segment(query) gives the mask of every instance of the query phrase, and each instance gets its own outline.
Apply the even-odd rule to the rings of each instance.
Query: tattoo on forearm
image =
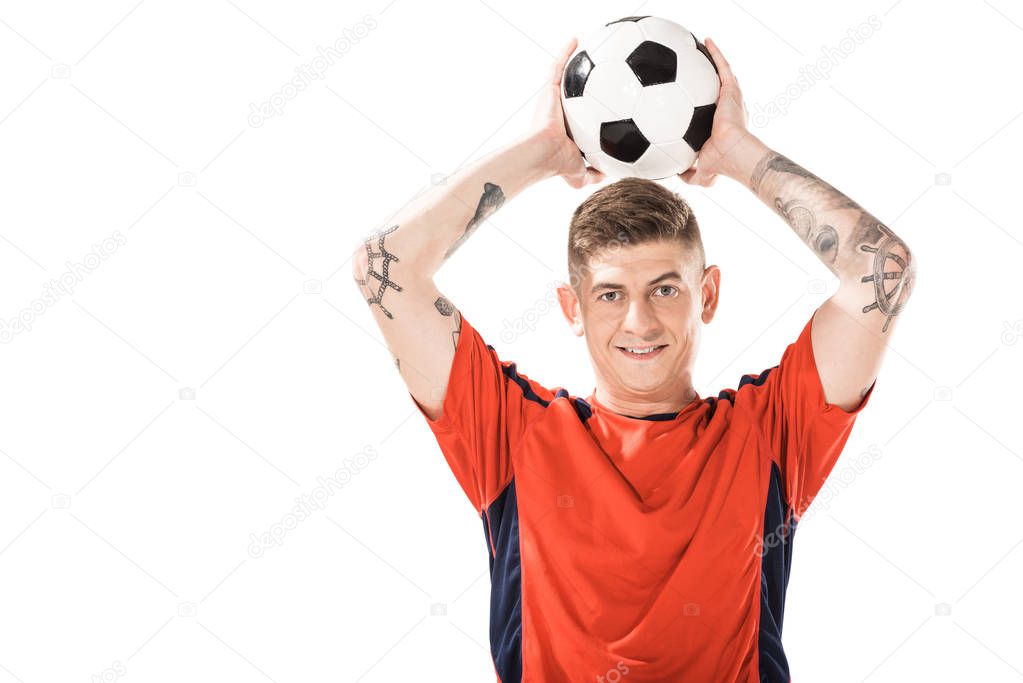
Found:
[[[389,287],[398,292],[402,291],[402,287],[390,279],[389,274],[390,263],[399,261],[398,257],[392,253],[387,251],[384,245],[385,237],[399,228],[397,224],[388,229],[377,233],[366,240],[365,247],[368,258],[367,273],[365,279],[354,278],[358,284],[366,287],[371,296],[367,299],[367,303],[371,306],[375,304],[379,306],[384,314],[390,319],[394,318],[393,314],[383,305],[382,301],[384,294]],[[374,261],[377,257],[383,260],[380,271],[374,270]],[[376,280],[378,284],[370,285],[371,278]],[[376,240],[376,248],[380,251],[373,251],[373,245]]]
[[[774,207],[796,233],[833,272],[850,282],[859,275],[861,283],[874,282],[874,301],[861,309],[865,315],[877,309],[884,318],[882,333],[887,331],[893,318],[902,310],[912,288],[913,266],[908,248],[898,236],[854,201],[812,173],[778,153],[768,152],[757,164],[750,177],[750,188],[760,197]],[[864,253],[874,254],[870,275],[863,275]],[[849,220],[833,211],[852,210]]]
[[[769,153],[763,156],[755,167],[751,175],[750,185],[751,189],[755,194],[759,195],[760,187],[764,176],[771,166],[772,162],[781,155]]]
[[[797,199],[785,202],[779,197],[775,197],[775,208],[790,225],[805,243],[813,249],[820,259],[827,263],[832,264],[836,262],[839,245],[839,238],[837,230],[832,226],[824,224],[817,227],[817,217],[811,209],[805,206]]]
[[[910,262],[911,258],[904,242],[883,224],[878,223],[876,227],[883,236],[876,246],[860,245],[862,252],[874,253],[873,272],[862,277],[861,282],[874,282],[875,301],[861,309],[864,314],[876,309],[886,318],[881,331],[886,332],[891,321],[903,308],[912,288],[913,272]]]
[[[751,185],[754,192],[758,192],[761,183],[768,170],[795,175],[821,182],[825,182],[818,177],[781,154],[774,152],[768,152],[758,163],[751,176]]]
[[[787,176],[812,181],[809,186],[804,185],[805,203],[814,203],[821,210],[833,210],[848,209],[864,211],[860,205],[814,174],[782,155],[775,152],[768,152],[758,163],[751,175],[750,186],[753,192],[759,196],[762,190],[766,189],[765,182],[768,178],[769,170],[779,177],[776,183],[766,183],[773,185],[783,184]],[[781,187],[773,187],[773,194],[777,196]]]
[[[505,198],[503,191],[498,185],[486,182],[473,217],[469,221],[463,233],[458,239],[446,252],[442,258],[446,259],[465,242],[480,225],[503,205]]]

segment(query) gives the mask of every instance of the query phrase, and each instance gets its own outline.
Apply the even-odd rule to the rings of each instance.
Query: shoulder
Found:
[[[569,406],[574,417],[585,423],[593,414],[592,408],[584,399],[574,395],[560,385],[547,385],[525,374],[518,366],[517,361],[500,359],[494,346],[487,344],[486,349],[497,364],[507,382],[509,396],[515,396],[521,399],[523,406],[523,411],[533,416],[550,415],[555,413],[568,415],[568,411],[549,411],[552,404],[563,402]]]
[[[758,373],[747,373],[742,375],[733,387],[720,389],[717,394],[706,399],[713,407],[723,402],[734,408],[737,407],[741,408],[756,403],[765,394],[771,381],[776,375],[779,366],[777,365],[765,369]]]
[[[520,370],[516,361],[500,358],[495,348],[491,344],[486,344],[486,349],[500,369],[505,378],[512,384],[518,387],[524,398],[545,407],[555,398],[559,388],[551,389],[538,381],[530,377]]]

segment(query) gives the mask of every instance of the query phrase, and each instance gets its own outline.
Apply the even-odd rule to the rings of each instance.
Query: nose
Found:
[[[624,322],[623,331],[630,335],[647,342],[656,340],[660,332],[658,322],[651,302],[644,298],[632,300],[629,304]]]

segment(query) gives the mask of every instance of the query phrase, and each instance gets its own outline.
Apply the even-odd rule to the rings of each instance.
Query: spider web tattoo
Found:
[[[399,226],[395,225],[390,228],[376,235],[378,251],[373,251],[372,238],[365,242],[368,259],[367,274],[365,279],[355,279],[359,285],[365,286],[367,290],[372,291],[369,282],[370,278],[375,278],[379,283],[375,294],[366,300],[369,305],[377,304],[384,314],[390,319],[394,318],[393,314],[382,304],[382,298],[387,288],[392,288],[396,291],[402,291],[402,287],[389,278],[389,266],[392,261],[400,261],[395,255],[387,251],[384,245],[385,236],[396,230]],[[374,258],[382,258],[382,264],[379,272],[374,269]]]

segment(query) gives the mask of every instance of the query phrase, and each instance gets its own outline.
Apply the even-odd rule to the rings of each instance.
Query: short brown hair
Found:
[[[676,193],[653,181],[635,177],[627,177],[603,187],[588,197],[574,212],[570,223],[568,245],[568,267],[572,286],[578,291],[589,260],[593,257],[621,247],[662,240],[678,242],[694,257],[692,263],[699,266],[696,276],[701,276],[705,267],[705,255],[698,224],[688,202]]]

